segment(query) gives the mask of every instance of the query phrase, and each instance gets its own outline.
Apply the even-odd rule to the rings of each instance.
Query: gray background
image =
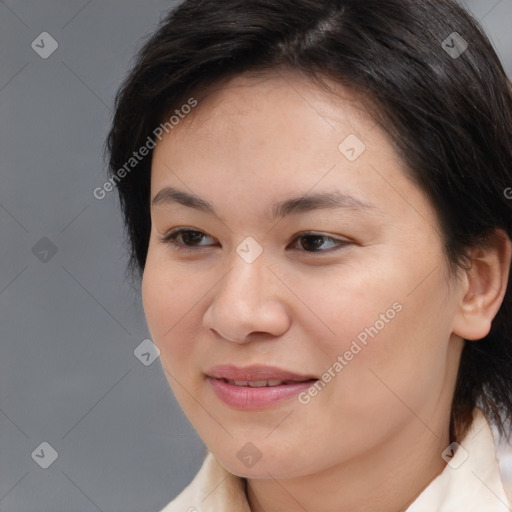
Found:
[[[126,257],[120,213],[114,191],[101,201],[94,198],[91,191],[104,183],[106,174],[102,150],[109,123],[114,95],[143,37],[155,28],[161,17],[176,2],[160,0],[63,0],[0,0],[0,223],[3,242],[0,246],[1,351],[0,364],[0,511],[10,512],[158,511],[188,483],[201,465],[204,448],[171,394],[158,359],[148,367],[136,358],[133,351],[148,336],[138,292],[125,281]],[[490,35],[508,71],[512,77],[512,0],[474,0],[466,2]],[[45,60],[30,47],[40,33],[48,31],[60,46]],[[46,470],[36,463],[42,441],[51,444],[59,456]],[[43,445],[44,458],[48,459],[50,452]]]

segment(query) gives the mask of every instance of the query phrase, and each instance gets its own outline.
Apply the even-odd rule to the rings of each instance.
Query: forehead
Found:
[[[303,131],[304,135],[314,134],[313,128],[318,127],[324,130],[336,130],[339,123],[352,121],[371,126],[375,124],[361,100],[355,93],[326,77],[322,77],[323,86],[309,77],[296,71],[283,69],[263,72],[248,72],[226,79],[214,84],[202,86],[195,91],[194,95],[199,101],[191,114],[183,117],[173,131],[178,136],[184,133],[186,126],[189,131],[201,130],[202,124],[225,122],[224,129],[231,119],[233,127],[242,122],[246,124],[259,121],[281,125],[288,125],[293,119],[303,119],[311,122],[312,115],[320,122]],[[210,124],[205,130],[212,129]]]
[[[323,168],[336,162],[341,156],[339,144],[351,134],[351,140],[360,140],[359,147],[379,144],[381,151],[390,152],[389,144],[378,130],[372,130],[375,124],[365,110],[351,93],[338,86],[335,94],[329,92],[308,78],[288,70],[268,75],[243,74],[196,92],[197,105],[189,114],[180,116],[179,120],[157,145],[154,154],[156,162],[163,160],[176,166],[200,160],[208,160],[208,166],[204,171],[213,172],[219,162],[230,162],[230,167],[236,167],[240,176],[245,168],[263,174],[266,169],[275,175],[278,167],[281,175],[291,165],[297,178],[303,164],[312,171],[312,167]],[[352,165],[354,171],[358,165]]]
[[[259,204],[264,208],[289,197],[331,190],[339,190],[374,204],[380,209],[389,206],[411,216],[411,205],[399,197],[410,197],[412,185],[406,169],[384,132],[377,126],[354,95],[338,86],[334,94],[303,76],[291,72],[266,76],[241,75],[226,81],[197,96],[198,105],[157,143],[153,157],[151,183],[152,199],[164,185],[187,190],[215,204],[230,202],[238,207]]]

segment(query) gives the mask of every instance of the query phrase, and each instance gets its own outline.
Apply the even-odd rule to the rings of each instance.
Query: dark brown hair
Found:
[[[478,23],[453,0],[185,0],[167,15],[156,32],[145,43],[132,70],[117,94],[113,122],[107,142],[111,180],[116,183],[127,231],[131,257],[129,270],[140,277],[145,265],[151,224],[149,203],[151,152],[126,173],[128,159],[151,139],[164,118],[189,101],[199,88],[208,88],[240,73],[292,69],[320,83],[327,77],[366,99],[368,111],[386,131],[409,170],[411,179],[423,190],[437,211],[447,259],[452,269],[467,264],[467,249],[484,242],[499,227],[512,239],[512,200],[507,192],[512,185],[512,90],[501,63]],[[464,433],[471,421],[473,408],[479,404],[502,431],[512,416],[512,293],[509,279],[506,295],[488,336],[480,341],[465,341],[452,408],[451,437]]]

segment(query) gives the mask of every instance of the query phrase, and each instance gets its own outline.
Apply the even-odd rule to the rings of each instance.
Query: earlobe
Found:
[[[503,301],[507,288],[510,270],[512,247],[511,240],[503,230],[499,229],[486,242],[485,246],[474,247],[471,251],[471,258],[470,267],[464,271],[465,275],[463,281],[464,288],[455,320],[453,330],[454,334],[469,340],[478,340],[487,336],[491,328],[491,324]]]

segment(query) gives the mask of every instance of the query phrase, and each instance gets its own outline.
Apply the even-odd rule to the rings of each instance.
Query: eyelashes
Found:
[[[310,231],[299,233],[292,241],[293,242],[291,248],[310,254],[322,253],[329,253],[343,248],[353,243],[348,240],[338,239],[326,234]],[[201,231],[189,228],[176,228],[165,235],[157,238],[163,243],[171,247],[173,250],[197,253],[213,246],[212,244],[203,244],[193,245],[197,242],[203,241],[204,239],[213,238]],[[325,245],[325,240],[335,244],[325,250],[320,248]],[[301,239],[302,243],[298,244]]]
[[[189,246],[184,243],[177,242],[178,237],[184,237],[185,240],[190,240],[191,238],[197,240],[198,236],[203,237],[208,236],[200,231],[184,228],[179,228],[172,231],[163,237],[161,241],[172,246],[179,250],[188,250],[193,249],[198,246]],[[190,234],[195,235],[190,238]]]

